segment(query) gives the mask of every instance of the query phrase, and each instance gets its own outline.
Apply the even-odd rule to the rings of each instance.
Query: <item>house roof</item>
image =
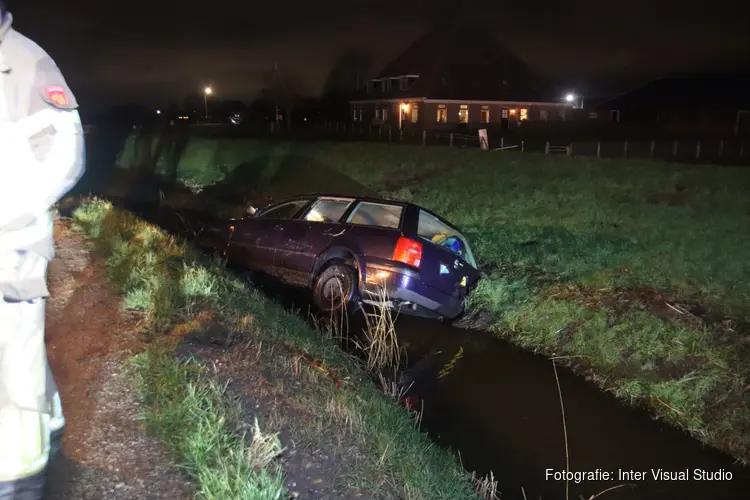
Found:
[[[495,39],[475,26],[460,24],[443,24],[435,27],[412,43],[406,50],[383,69],[378,75],[377,79],[407,75],[420,75],[407,90],[399,90],[398,82],[393,82],[391,92],[375,91],[371,93],[361,92],[357,97],[363,99],[391,99],[403,97],[423,97],[434,99],[549,102],[559,100],[549,83],[538,75],[525,63],[498,43]]]
[[[657,79],[628,92],[622,94],[600,104],[599,108],[616,109],[633,109],[646,108],[666,110],[671,109],[750,109],[750,73],[725,73],[721,74],[678,74]]]

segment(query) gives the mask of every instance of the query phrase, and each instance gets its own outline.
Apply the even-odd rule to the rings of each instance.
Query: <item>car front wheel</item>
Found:
[[[325,268],[321,273],[316,281],[313,291],[314,299],[316,306],[323,311],[332,311],[342,308],[351,301],[355,294],[357,281],[356,270],[350,266],[342,262],[337,260]]]

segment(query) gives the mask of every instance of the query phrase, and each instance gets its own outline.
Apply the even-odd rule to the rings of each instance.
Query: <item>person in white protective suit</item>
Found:
[[[60,399],[47,359],[44,340],[45,300],[49,293],[46,284],[46,267],[54,255],[52,218],[48,210],[75,185],[84,170],[83,132],[76,101],[54,61],[36,44],[11,28],[12,17],[0,0],[0,500],[37,500],[41,498],[48,463],[58,450],[65,422]]]

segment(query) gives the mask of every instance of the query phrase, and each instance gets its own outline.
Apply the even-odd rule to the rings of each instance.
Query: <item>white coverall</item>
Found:
[[[54,61],[36,44],[11,28],[12,17],[6,12],[0,12],[0,499],[39,499],[50,452],[51,435],[59,438],[64,426],[61,403],[47,360],[44,339],[45,299],[48,295],[46,280],[47,263],[54,257],[53,228],[49,208],[70,190],[82,175],[84,167],[83,133],[75,99]]]

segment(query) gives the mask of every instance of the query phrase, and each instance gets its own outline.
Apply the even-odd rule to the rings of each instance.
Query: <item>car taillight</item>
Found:
[[[396,246],[394,250],[392,260],[404,263],[416,267],[420,266],[422,255],[422,244],[416,241],[404,237],[400,237],[397,242]]]

